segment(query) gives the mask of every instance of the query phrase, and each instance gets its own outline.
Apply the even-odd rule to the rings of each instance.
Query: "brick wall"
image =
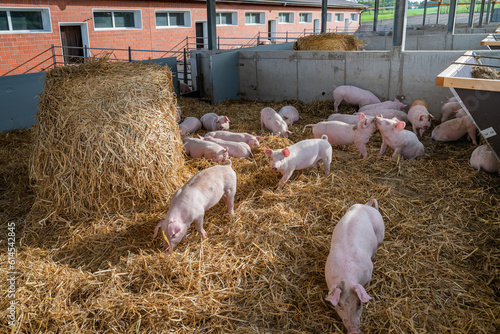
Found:
[[[60,26],[75,24],[82,25],[88,44],[92,48],[114,48],[123,49],[127,48],[149,50],[182,50],[187,36],[190,48],[195,47],[194,41],[196,34],[195,22],[206,21],[206,4],[202,2],[176,1],[113,1],[103,0],[99,1],[67,0],[9,0],[0,2],[0,10],[11,7],[48,8],[50,12],[50,21],[51,31],[31,33],[0,33],[0,75],[20,74],[33,69],[39,70],[53,63],[51,44],[56,45],[56,55],[62,55]],[[216,11],[237,13],[238,26],[217,26],[216,30],[223,48],[237,47],[255,41],[241,38],[254,38],[260,33],[261,38],[267,38],[268,20],[276,20],[276,30],[277,42],[284,42],[285,35],[295,38],[305,31],[312,33],[314,19],[321,19],[321,8],[304,7],[234,4],[217,2]],[[142,25],[141,29],[107,30],[94,29],[93,14],[94,9],[127,9],[140,10]],[[191,26],[175,28],[156,28],[155,17],[155,10],[176,10],[189,11],[191,15]],[[334,22],[335,13],[344,12],[347,19],[350,13],[360,13],[355,9],[335,9],[331,8],[327,11],[332,14],[332,21],[327,24],[327,31],[344,30],[344,22]],[[264,24],[245,25],[245,12],[265,12]],[[289,24],[278,23],[278,12],[294,12],[294,23]],[[133,59],[159,58],[165,53],[133,52]],[[299,23],[299,12],[312,13],[312,23]],[[115,51],[110,57],[121,59],[128,59],[128,51]],[[359,22],[350,22],[349,27],[350,31],[355,31],[359,26]],[[98,55],[101,51],[92,49],[92,54]],[[58,56],[56,61],[63,62],[62,56]],[[241,39],[230,39],[237,36]],[[36,66],[42,62],[42,66]]]

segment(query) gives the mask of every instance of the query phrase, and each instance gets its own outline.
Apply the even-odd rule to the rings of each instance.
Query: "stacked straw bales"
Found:
[[[169,68],[153,64],[112,62],[102,59],[89,61],[79,66],[69,66],[57,68],[47,73],[45,86],[41,96],[36,124],[33,130],[33,145],[29,165],[30,177],[34,185],[36,199],[33,209],[37,211],[54,212],[67,215],[90,215],[107,212],[125,213],[165,207],[171,194],[185,181],[184,162],[182,154],[182,143],[178,129],[175,110],[176,98],[173,92],[172,75]]]
[[[312,35],[306,36],[298,38],[293,46],[293,50],[308,50],[331,51],[358,51],[363,44],[364,46],[364,42],[355,37],[351,35],[338,34],[334,33],[324,33],[326,34]]]

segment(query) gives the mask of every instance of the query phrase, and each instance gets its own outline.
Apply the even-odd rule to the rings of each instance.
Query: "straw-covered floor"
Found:
[[[275,191],[282,174],[271,171],[263,146],[276,149],[312,136],[310,128],[302,133],[303,126],[326,118],[333,111],[333,101],[305,104],[291,100],[279,103],[235,102],[212,105],[200,101],[179,98],[184,116],[198,116],[211,111],[230,117],[231,130],[260,134],[259,111],[267,105],[276,109],[287,104],[295,104],[304,119],[291,128],[294,133],[286,140],[267,134],[260,147],[254,149],[255,159],[232,159],[238,180],[234,217],[230,218],[223,200],[205,214],[205,228],[209,237],[203,241],[192,225],[185,241],[180,243],[172,255],[161,253],[161,239],[152,240],[154,227],[166,214],[166,210],[128,216],[103,216],[97,219],[69,219],[55,215],[26,220],[34,200],[29,184],[27,163],[31,140],[31,131],[16,131],[0,135],[0,219],[2,232],[7,230],[7,222],[16,222],[16,282],[17,318],[14,333],[342,333],[345,328],[331,305],[324,299],[327,294],[324,269],[334,226],[350,206],[376,197],[386,226],[386,234],[374,261],[373,279],[365,288],[373,298],[365,305],[362,321],[364,333],[497,333],[500,327],[499,278],[500,176],[476,172],[469,166],[469,157],[475,147],[464,139],[454,143],[435,143],[426,134],[423,140],[428,156],[420,160],[410,161],[378,155],[380,136],[377,132],[368,145],[368,158],[362,161],[354,147],[335,148],[331,174],[325,175],[314,167],[295,172],[282,191]],[[214,164],[205,160],[185,158],[190,174]],[[7,291],[6,271],[2,270],[0,276],[2,291]],[[3,320],[10,299],[2,298],[0,303]],[[1,332],[11,332],[6,321],[1,321]],[[5,265],[8,255],[2,250],[1,261]],[[342,112],[353,111],[344,106]]]

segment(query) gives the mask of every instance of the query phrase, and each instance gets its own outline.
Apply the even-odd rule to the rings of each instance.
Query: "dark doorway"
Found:
[[[81,26],[77,25],[75,26],[60,26],[62,45],[63,49],[64,61],[65,64],[83,62],[84,51],[83,48],[82,35]]]
[[[196,49],[203,49],[204,47],[204,28],[203,30],[204,23],[202,22],[197,22],[196,24],[195,22],[196,38]]]

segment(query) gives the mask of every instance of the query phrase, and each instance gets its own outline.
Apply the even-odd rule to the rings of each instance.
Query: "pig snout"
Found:
[[[273,166],[271,168],[273,171],[277,171],[279,169],[275,166]]]

